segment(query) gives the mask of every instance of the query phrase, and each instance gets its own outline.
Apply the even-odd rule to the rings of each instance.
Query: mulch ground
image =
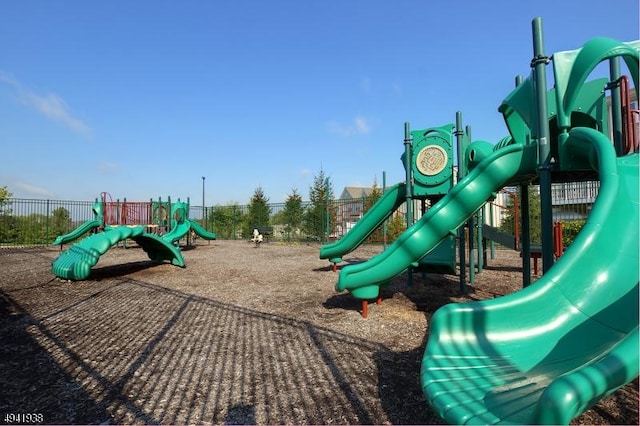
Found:
[[[59,281],[50,272],[51,263],[59,254],[58,249],[0,249],[0,423],[98,424],[442,424],[425,401],[420,388],[419,373],[431,316],[442,304],[491,298],[514,292],[522,287],[521,261],[516,252],[499,251],[465,295],[461,295],[457,275],[415,274],[410,287],[405,273],[383,290],[384,303],[370,306],[368,319],[361,318],[360,304],[348,295],[334,292],[336,276],[327,261],[318,259],[319,244],[286,245],[277,242],[263,243],[259,249],[244,241],[199,241],[193,248],[184,248],[186,268],[151,263],[140,248],[111,248],[101,259],[86,282]],[[638,380],[609,396],[572,423],[576,424],[638,424]],[[345,257],[347,262],[362,261],[382,251],[380,246],[365,246]]]

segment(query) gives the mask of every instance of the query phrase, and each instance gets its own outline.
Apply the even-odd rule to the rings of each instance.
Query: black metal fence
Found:
[[[307,201],[301,202],[297,215],[286,214],[286,203],[268,203],[268,223],[252,223],[249,205],[189,206],[189,219],[196,222],[206,230],[214,232],[218,239],[239,239],[248,238],[254,226],[270,228],[272,238],[284,241],[313,241],[324,242],[341,238],[365,212],[364,205],[372,204],[364,199],[341,200],[337,199],[317,206]],[[57,236],[69,233],[85,222],[95,219],[93,208],[95,201],[79,201],[8,198],[0,206],[0,247],[11,247],[46,246],[51,244]],[[371,236],[370,241],[382,241],[382,229]]]
[[[339,239],[353,228],[376,200],[366,198],[329,200],[319,206],[305,200],[293,211],[284,203],[271,203],[267,205],[268,219],[263,219],[264,223],[253,223],[250,205],[189,206],[189,219],[196,222],[206,230],[214,232],[218,239],[243,239],[249,237],[253,227],[269,228],[272,239],[283,241],[309,241],[326,242]],[[95,201],[76,201],[9,198],[0,201],[0,247],[46,246],[51,244],[57,236],[69,233],[85,222],[95,219],[93,208]],[[599,188],[598,182],[582,182],[578,183],[554,184],[552,193],[554,200],[554,220],[565,222],[568,241],[578,232],[590,210]],[[509,191],[503,191],[494,202],[484,207],[484,223],[504,227],[514,215],[514,204]],[[367,242],[393,242],[406,228],[406,205],[402,204],[379,229],[372,233]],[[419,218],[424,207],[417,199],[413,207],[415,220]],[[537,212],[532,211],[531,225],[538,223]],[[535,186],[531,188],[530,195],[538,192]],[[533,229],[530,236],[535,239],[537,233]]]

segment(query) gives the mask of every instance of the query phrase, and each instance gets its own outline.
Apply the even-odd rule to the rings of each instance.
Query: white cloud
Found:
[[[0,82],[7,84],[14,88],[17,97],[20,102],[25,105],[35,109],[47,118],[65,125],[74,132],[86,138],[92,138],[92,129],[78,118],[74,117],[65,101],[61,97],[54,93],[44,95],[40,95],[23,87],[22,84],[5,72],[0,71]]]
[[[360,134],[365,134],[371,132],[371,125],[366,118],[361,116],[357,116],[349,123],[345,125],[337,121],[332,121],[328,123],[327,127],[329,132],[337,134],[346,137],[355,135]]]
[[[362,89],[365,93],[370,93],[371,89],[371,85],[372,81],[371,78],[367,77],[363,77],[360,84]]]
[[[53,197],[55,194],[49,190],[18,181],[12,183],[12,185],[15,189],[15,190],[25,194],[26,197],[30,196],[47,197]]]
[[[370,130],[370,125],[365,118],[361,117],[356,117],[354,121],[354,125],[357,133],[368,133]]]
[[[99,172],[105,174],[111,174],[118,173],[121,169],[121,167],[117,164],[105,161],[101,161],[103,162],[98,163],[96,167]]]

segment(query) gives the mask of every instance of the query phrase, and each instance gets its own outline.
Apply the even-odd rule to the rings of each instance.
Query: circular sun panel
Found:
[[[420,150],[416,158],[416,167],[423,175],[430,176],[436,175],[443,171],[447,164],[448,160],[448,156],[445,150],[439,146],[435,145],[429,145]]]

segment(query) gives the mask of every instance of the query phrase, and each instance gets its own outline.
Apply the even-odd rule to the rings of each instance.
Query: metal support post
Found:
[[[543,273],[547,272],[553,264],[553,227],[551,185],[551,165],[550,135],[548,119],[547,96],[546,67],[550,59],[544,54],[544,48],[542,20],[539,16],[532,21],[533,44],[534,57],[531,63],[534,76],[537,117],[537,138],[539,158],[540,193],[541,203],[541,229],[542,251],[542,265]]]

